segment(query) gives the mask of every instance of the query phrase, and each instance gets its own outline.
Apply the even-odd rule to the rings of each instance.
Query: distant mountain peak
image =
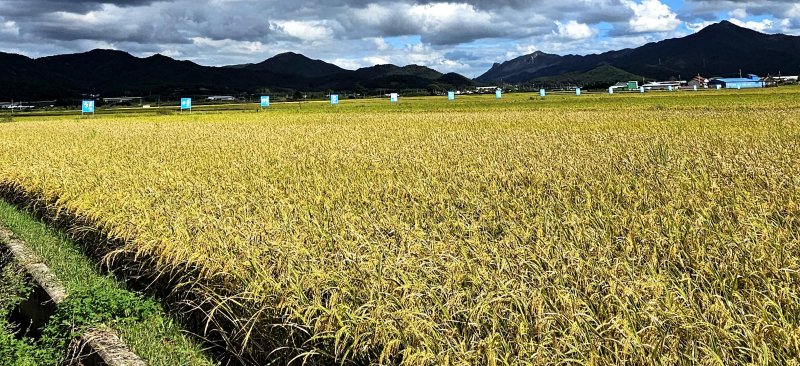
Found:
[[[108,49],[94,49],[89,51],[77,53],[42,57],[36,60],[46,63],[61,63],[65,64],[86,66],[91,65],[95,66],[111,64],[121,64],[133,62],[140,59],[127,52],[118,50]]]
[[[495,63],[490,70],[476,79],[478,81],[488,83],[499,81],[505,81],[514,82],[525,78],[525,74],[547,68],[561,62],[562,56],[550,54],[538,50],[530,54],[524,55],[502,63]]]
[[[721,32],[738,32],[757,33],[761,33],[754,30],[737,25],[727,20],[724,20],[717,23],[712,24],[698,31],[698,33]]]
[[[530,58],[531,62],[536,62],[538,59],[543,58],[550,56],[554,56],[558,57],[560,56],[545,53],[541,51],[536,51],[531,54],[527,56]]]
[[[289,51],[291,52],[285,52],[277,54],[270,58],[271,59],[275,60],[276,59],[292,59],[297,58],[305,60],[310,60],[312,59],[302,54],[297,53],[293,52]]]
[[[89,51],[83,53],[90,54],[129,54],[128,52],[114,49],[109,49],[99,48],[97,49],[93,49]]]
[[[137,58],[128,52],[119,50],[111,49],[94,49],[86,52],[76,53],[70,56],[77,57],[104,58],[111,58],[132,59]]]
[[[346,71],[335,65],[319,60],[312,59],[304,55],[292,52],[285,52],[276,55],[260,63],[251,65],[244,68],[253,71],[264,71],[277,74],[294,75],[309,77],[317,77],[334,75]]]
[[[723,20],[719,22],[711,25],[709,27],[725,28],[734,29],[744,29],[743,27],[739,26],[732,22],[728,20]]]
[[[171,57],[164,55],[160,53],[156,53],[146,58],[147,59],[166,59],[173,60]]]

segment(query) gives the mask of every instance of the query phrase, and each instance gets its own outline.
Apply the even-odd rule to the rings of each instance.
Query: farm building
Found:
[[[799,79],[799,77],[797,76],[778,76],[773,78],[777,79],[779,82],[786,83],[797,83]]]
[[[610,87],[610,89],[614,89],[614,90],[618,89],[627,90],[628,86],[629,85],[625,82],[620,82]]]
[[[768,76],[762,79],[765,83],[765,87],[777,86],[782,84],[786,84],[797,83],[799,77],[795,76]]]
[[[207,100],[212,101],[236,101],[236,98],[232,96],[211,96],[207,98]]]
[[[675,89],[679,88],[681,85],[681,81],[667,81],[665,82],[656,82],[648,83],[641,86],[648,90],[670,90],[670,88]]]
[[[486,94],[491,93],[495,93],[495,91],[499,88],[501,87],[497,86],[487,86],[485,87],[477,87],[475,88],[477,93]]]
[[[696,86],[699,88],[704,88],[708,86],[709,80],[699,75],[698,75],[689,80],[687,86],[692,87]]]
[[[17,110],[32,109],[36,107],[32,105],[24,105],[20,103],[10,103],[4,102],[6,103],[0,103],[0,108],[4,109]]]
[[[709,85],[712,86],[721,85],[722,88],[731,89],[759,88],[763,88],[765,83],[758,76],[750,74],[747,78],[724,78],[714,79],[709,82]]]

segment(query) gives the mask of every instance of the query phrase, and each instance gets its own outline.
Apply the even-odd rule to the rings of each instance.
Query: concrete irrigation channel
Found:
[[[55,312],[58,305],[64,302],[69,296],[65,288],[54,274],[36,255],[31,252],[23,241],[14,235],[14,233],[2,224],[0,224],[0,241],[4,245],[0,249],[9,252],[13,257],[15,262],[30,276],[33,288],[29,297],[19,305],[17,314],[33,331],[34,337],[36,330],[41,328]],[[121,366],[142,366],[146,365],[144,361],[130,350],[114,331],[107,327],[101,326],[83,334],[78,341],[79,347],[73,363],[88,366],[98,365]]]

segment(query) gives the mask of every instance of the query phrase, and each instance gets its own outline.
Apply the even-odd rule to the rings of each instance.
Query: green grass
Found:
[[[92,262],[81,253],[77,246],[63,235],[15,208],[4,201],[0,201],[0,221],[26,242],[32,251],[43,258],[45,262],[64,284],[70,296],[67,302],[68,306],[61,310],[61,320],[67,319],[71,322],[90,326],[103,322],[112,327],[129,346],[137,354],[150,365],[213,365],[201,346],[182,331],[173,319],[155,301],[138,296],[126,290],[112,277],[101,275]],[[13,350],[17,353],[0,355],[0,364],[30,364],[43,358],[25,357],[33,348],[33,342],[16,341],[10,335],[6,326],[6,332],[0,332],[0,350]],[[14,307],[12,298],[18,291],[13,290],[21,285],[18,278],[7,274],[0,279],[0,311]],[[50,324],[51,332],[58,331],[63,334],[65,329],[58,324]],[[66,351],[63,344],[55,344],[52,349]],[[0,313],[5,320],[7,313]],[[58,339],[56,343],[66,340]]]
[[[23,298],[29,290],[26,286],[24,278],[20,270],[10,265],[12,259],[10,254],[0,253],[0,364],[5,365],[19,365],[23,366],[32,365],[36,365],[36,360],[34,355],[37,350],[31,343],[16,339],[14,335],[15,328],[7,321],[12,310]]]

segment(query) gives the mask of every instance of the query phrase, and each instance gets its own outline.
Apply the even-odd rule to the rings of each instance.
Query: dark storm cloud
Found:
[[[720,18],[732,20],[734,23],[752,28],[760,31],[796,34],[800,31],[800,4],[795,0],[685,0],[685,6],[680,13],[680,18],[690,24],[707,24]],[[746,21],[751,17],[761,17],[761,21]]]
[[[195,37],[222,39],[266,41],[275,22],[290,20],[297,21],[334,20],[338,23],[331,27],[335,37],[343,39],[356,39],[368,36],[382,37],[418,34],[428,43],[447,45],[463,43],[485,38],[522,37],[552,30],[554,20],[562,19],[588,23],[603,21],[617,21],[625,18],[629,12],[620,0],[564,0],[557,3],[541,0],[462,1],[446,3],[438,1],[334,0],[318,3],[268,0],[264,1],[230,1],[206,2],[183,0],[162,1],[144,0],[111,1],[95,0],[74,1],[56,0],[0,0],[0,12],[4,18],[16,21],[23,34],[58,40],[92,39],[113,42],[119,41],[142,42],[179,42]],[[126,14],[125,22],[121,24],[103,23],[103,17],[112,21],[115,8],[123,8]],[[64,13],[79,15],[93,14],[98,18],[86,19],[64,16]],[[451,10],[460,12],[449,18],[444,14]],[[428,14],[419,14],[427,9]]]
[[[266,42],[284,39],[304,40],[303,27],[319,33],[324,26],[332,38],[341,39],[419,35],[425,43],[440,45],[454,45],[490,38],[516,39],[549,34],[556,29],[555,22],[575,21],[582,24],[595,25],[602,22],[622,26],[633,16],[629,0],[469,0],[447,2],[428,0],[330,0],[323,2],[306,2],[278,0],[249,1],[237,0],[202,1],[180,0],[157,1],[149,0],[0,0],[0,15],[7,21],[15,21],[21,36],[61,41],[92,40],[111,42],[167,43],[186,43],[195,37]],[[685,0],[692,12],[692,19],[710,18],[716,13],[742,7],[754,15],[783,13],[795,0],[724,0]],[[689,14],[681,13],[681,19],[690,19]],[[290,28],[282,25],[288,21],[293,21]],[[609,34],[621,34],[623,28]],[[288,30],[295,30],[294,34],[284,34]],[[77,16],[92,14],[86,19]]]
[[[792,10],[792,6],[797,6],[797,0],[685,0],[687,7],[683,10],[682,15],[689,17],[706,18],[712,19],[714,14],[729,12],[736,9],[742,9],[753,15],[774,15],[781,16]]]
[[[154,2],[153,0],[92,0],[88,1],[84,0],[73,1],[67,0],[8,0],[0,2],[0,14],[7,16],[35,17],[40,14],[62,11],[76,13],[84,13],[98,9],[104,4],[111,4],[122,7],[128,7],[148,5]]]
[[[41,23],[35,23],[36,27],[31,33],[39,37],[46,39],[60,41],[91,40],[97,40],[111,43],[120,42],[149,43],[190,43],[190,40],[182,37],[178,31],[168,25],[162,24],[148,24],[124,27],[109,25],[103,25],[95,26],[89,25],[85,26],[77,25],[70,26],[59,23],[39,22]]]
[[[445,57],[452,60],[469,61],[475,61],[479,60],[484,56],[476,54],[472,52],[463,51],[459,50],[460,51],[453,51],[445,53]]]
[[[191,43],[192,37],[205,37],[213,39],[249,40],[262,39],[270,32],[270,25],[261,12],[238,9],[227,9],[223,6],[199,7],[196,2],[186,1],[131,1],[104,2],[92,1],[74,3],[57,1],[34,1],[23,6],[29,8],[24,16],[5,15],[4,19],[15,20],[23,37],[62,41],[91,40],[110,42],[165,43]],[[6,2],[0,2],[0,10],[11,5]]]

